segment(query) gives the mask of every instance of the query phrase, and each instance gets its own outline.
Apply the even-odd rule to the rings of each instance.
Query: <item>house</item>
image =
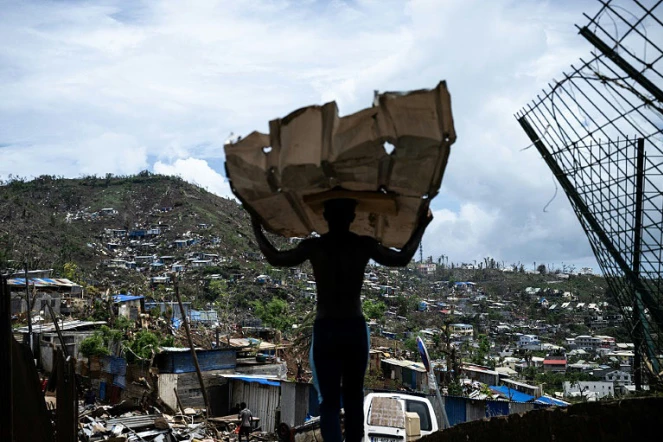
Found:
[[[187,240],[185,239],[178,239],[173,241],[173,246],[176,248],[184,248],[188,246],[189,245]]]
[[[179,306],[177,302],[173,301],[168,302],[162,301],[148,301],[144,303],[145,312],[146,310],[148,312],[155,308],[159,308],[160,314],[169,313],[172,321],[177,324],[181,324],[181,318],[182,318]],[[191,302],[185,300],[182,304],[186,317],[190,317]]]
[[[416,265],[416,267],[418,271],[425,275],[434,275],[436,271],[437,267],[437,264],[433,263],[420,263]]]
[[[563,383],[564,395],[566,397],[581,397],[585,398],[589,401],[595,401],[602,398],[610,396],[614,396],[615,392],[614,382],[596,381],[580,381],[572,382],[566,381]]]
[[[604,380],[607,382],[612,382],[616,385],[632,385],[632,380],[631,373],[625,371],[619,370],[613,370],[605,374]]]
[[[127,230],[123,229],[108,229],[107,232],[110,236],[115,238],[119,238],[127,236]]]
[[[212,260],[204,259],[200,259],[196,260],[192,260],[191,265],[193,268],[200,268],[207,267],[212,265]]]
[[[139,314],[143,312],[145,304],[143,296],[136,296],[129,294],[119,294],[112,297],[114,305],[117,309],[117,315],[132,320],[137,320]]]
[[[532,347],[536,347],[540,346],[540,342],[538,337],[535,335],[530,334],[520,335],[518,342],[518,347],[521,348]]]
[[[137,263],[151,263],[155,261],[157,256],[153,255],[145,255],[141,256],[135,256],[133,260]]]
[[[216,311],[212,310],[201,311],[197,310],[190,310],[190,318],[191,322],[197,322],[205,324],[213,324],[218,322],[218,314]]]
[[[48,372],[52,371],[55,351],[62,348],[62,342],[59,338],[54,324],[50,323],[46,324],[38,324],[32,326],[34,355],[40,368]],[[68,354],[72,357],[80,359],[80,344],[86,338],[92,335],[99,326],[107,324],[105,321],[86,321],[74,320],[64,322],[59,324],[60,331]],[[29,330],[27,326],[14,330],[14,333],[22,335],[22,341],[29,344]]]
[[[470,379],[489,385],[497,385],[500,379],[498,371],[492,370],[488,368],[474,365],[463,365],[461,368],[461,374],[465,376]]]
[[[417,391],[428,392],[428,379],[427,372],[423,364],[405,360],[386,358],[381,360],[381,365],[384,377],[395,381],[406,388]]]
[[[204,407],[202,394],[190,348],[168,348],[162,348],[160,353],[155,356],[154,364],[159,370],[159,374],[157,388],[159,396],[164,402],[174,410],[178,410],[178,397],[183,407]],[[236,363],[236,351],[231,349],[201,350],[196,348],[196,354],[199,366],[203,375],[203,381],[208,392],[226,383],[219,375],[235,373]]]
[[[469,324],[459,323],[449,324],[449,331],[450,335],[455,335],[460,337],[473,338],[473,326]]]
[[[509,387],[514,390],[536,397],[542,396],[543,392],[542,386],[535,386],[520,382],[509,379],[502,379],[501,384]]]
[[[566,370],[567,362],[566,357],[562,355],[558,356],[552,355],[554,356],[547,356],[544,358],[543,365],[544,371],[557,372],[565,372]]]
[[[147,230],[145,229],[133,229],[129,231],[128,236],[131,238],[142,238],[146,236],[147,234]]]

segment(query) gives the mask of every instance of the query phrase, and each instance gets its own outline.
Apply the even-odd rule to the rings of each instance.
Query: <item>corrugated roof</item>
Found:
[[[407,360],[391,359],[382,359],[382,362],[389,364],[398,366],[411,369],[417,371],[421,372],[426,373],[426,370],[423,364]]]
[[[570,403],[545,395],[535,399],[534,403],[552,405],[564,407],[570,405]]]
[[[63,278],[28,278],[29,285],[33,285],[37,287],[79,287],[79,285],[67,279]],[[25,287],[25,278],[13,278],[7,280],[8,285],[16,287]]]
[[[75,330],[81,328],[108,324],[104,321],[82,321],[76,320],[62,323],[58,323],[61,331]],[[34,325],[32,328],[34,333],[43,333],[54,332],[56,331],[55,327],[53,323]],[[24,327],[18,328],[14,332],[21,333],[28,333],[28,326]]]

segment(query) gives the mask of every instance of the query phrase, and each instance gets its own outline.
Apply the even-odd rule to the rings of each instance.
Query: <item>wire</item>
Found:
[[[551,177],[553,178],[553,182],[555,186],[555,191],[553,196],[544,207],[543,210],[544,213],[547,213],[547,209],[551,203],[555,200],[558,193],[558,187],[557,182],[555,179],[554,175]]]

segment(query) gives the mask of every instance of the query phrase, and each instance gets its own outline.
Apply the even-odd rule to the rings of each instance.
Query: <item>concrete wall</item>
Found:
[[[531,441],[542,442],[563,441],[592,442],[657,440],[656,434],[660,434],[663,423],[663,398],[644,398],[618,401],[577,404],[566,408],[555,408],[531,411],[527,413],[496,417],[458,425],[446,430],[435,433],[421,439],[422,442],[498,442]]]

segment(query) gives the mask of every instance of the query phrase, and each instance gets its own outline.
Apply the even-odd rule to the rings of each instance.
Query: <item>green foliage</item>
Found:
[[[471,360],[474,364],[484,365],[486,356],[489,354],[490,348],[490,344],[487,336],[482,334],[478,336],[479,348],[475,351]]]
[[[411,297],[403,296],[405,295],[399,293],[395,299],[397,310],[397,314],[400,316],[407,316],[411,312],[415,311],[417,307],[418,302],[415,298]]]
[[[91,336],[83,340],[80,345],[80,351],[82,355],[86,357],[107,355],[109,354],[108,350],[105,345],[101,334],[96,333]]]
[[[364,315],[368,318],[380,321],[384,319],[384,316],[387,310],[387,306],[383,302],[379,301],[375,301],[370,299],[366,299],[363,303],[362,307]]]
[[[72,281],[76,282],[79,278],[79,268],[77,264],[73,262],[66,262],[63,266],[63,277]]]
[[[119,316],[115,318],[115,321],[113,325],[115,329],[126,331],[134,325],[134,322],[127,318],[123,316]]]
[[[128,346],[129,351],[126,352],[126,357],[128,362],[134,362],[137,358],[144,359],[151,359],[158,350],[158,348],[161,344],[159,337],[155,334],[146,330],[142,330],[135,334],[134,340],[130,342]]]
[[[288,305],[285,301],[278,298],[272,298],[269,302],[265,303],[258,301],[253,301],[254,312],[255,316],[261,319],[265,325],[267,325],[282,331],[289,330],[294,322],[293,317],[288,314]]]

